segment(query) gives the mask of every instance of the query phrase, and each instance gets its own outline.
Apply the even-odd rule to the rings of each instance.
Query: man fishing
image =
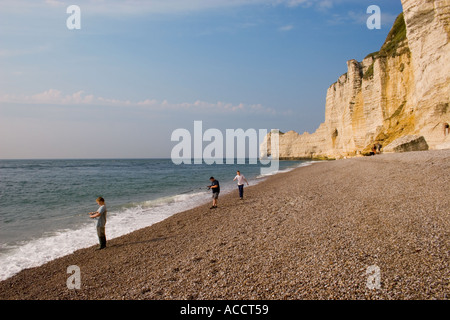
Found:
[[[96,201],[99,206],[98,210],[95,212],[90,212],[89,214],[90,218],[95,219],[97,219],[96,227],[100,245],[98,249],[99,250],[106,248],[106,238],[105,231],[106,219],[107,211],[105,203],[105,201],[102,197],[98,197]]]
[[[210,207],[210,209],[214,209],[217,208],[217,204],[220,191],[220,188],[219,181],[214,178],[215,177],[210,177],[211,185],[207,187],[212,190],[212,198],[213,200],[212,207]]]

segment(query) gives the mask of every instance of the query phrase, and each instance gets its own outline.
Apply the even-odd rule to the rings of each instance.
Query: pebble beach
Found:
[[[218,209],[210,209],[210,203],[179,213],[151,226],[108,241],[108,247],[100,252],[93,247],[82,249],[38,267],[24,270],[0,283],[0,299],[224,299],[445,299],[450,297],[450,196],[450,150],[439,150],[380,155],[316,163],[287,172],[271,176],[257,185],[246,187],[243,201],[239,200],[238,191],[219,196]],[[81,288],[73,290],[67,288],[67,268],[72,265],[79,266],[81,274]],[[373,274],[368,270],[377,270],[378,283],[373,282]]]

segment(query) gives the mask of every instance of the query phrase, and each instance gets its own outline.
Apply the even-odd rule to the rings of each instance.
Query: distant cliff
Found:
[[[361,62],[351,60],[347,62],[348,71],[327,89],[325,112],[325,120],[314,133],[298,134],[292,130],[279,136],[279,154],[281,159],[304,158],[338,158],[368,153],[375,142],[385,146],[397,139],[410,134],[423,136],[431,149],[450,148],[450,135],[445,133],[444,127],[450,123],[449,99],[450,95],[450,2],[446,0],[402,0],[404,12],[398,16],[380,51],[370,54]],[[270,155],[270,133],[261,146],[261,156],[264,158],[266,147]]]

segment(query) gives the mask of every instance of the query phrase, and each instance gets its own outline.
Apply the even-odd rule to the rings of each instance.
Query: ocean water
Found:
[[[260,175],[261,164],[240,164],[206,165],[174,165],[170,159],[135,159],[101,160],[0,160],[0,280],[4,280],[23,269],[36,266],[86,247],[97,244],[95,220],[89,218],[88,212],[96,211],[98,207],[95,201],[98,196],[104,197],[108,208],[107,227],[107,238],[111,239],[151,225],[181,211],[192,208],[210,201],[210,191],[205,187],[210,184],[209,177],[213,176],[221,183],[221,194],[236,191],[235,182],[231,182],[238,170],[242,171],[252,186],[266,178]],[[279,171],[286,171],[311,163],[306,161],[281,161]]]

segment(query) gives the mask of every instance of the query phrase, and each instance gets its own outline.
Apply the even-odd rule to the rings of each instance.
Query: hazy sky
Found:
[[[346,61],[350,59],[362,60],[366,55],[380,48],[395,18],[402,10],[400,0],[132,0],[125,1],[113,0],[0,0],[0,158],[125,158],[168,157],[175,143],[170,140],[172,132],[179,127],[193,131],[193,120],[202,120],[204,129],[277,129],[313,132],[324,119],[326,89],[346,71]],[[366,25],[368,5],[378,5],[382,12],[381,30],[369,30]],[[77,4],[81,10],[81,30],[69,30],[66,25],[68,5]]]

